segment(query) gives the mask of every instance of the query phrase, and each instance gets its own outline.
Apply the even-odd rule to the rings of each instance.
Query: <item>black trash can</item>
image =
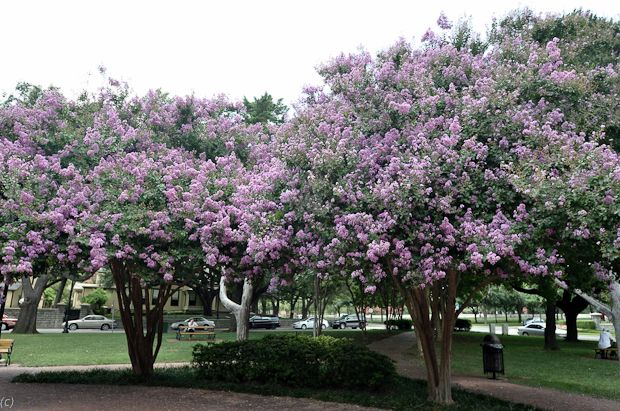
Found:
[[[493,379],[496,379],[496,374],[504,374],[503,346],[497,335],[490,334],[485,336],[481,345],[482,346],[483,360],[483,370],[485,374],[489,373],[493,374]]]

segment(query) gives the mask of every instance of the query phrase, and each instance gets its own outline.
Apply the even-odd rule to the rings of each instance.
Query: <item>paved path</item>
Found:
[[[30,368],[12,365],[8,367],[0,367],[0,409],[7,409],[41,411],[72,411],[76,410],[103,411],[134,410],[138,411],[151,410],[205,410],[222,411],[245,410],[322,410],[329,411],[376,410],[371,408],[299,398],[264,396],[231,392],[162,387],[93,385],[41,384],[9,383],[14,376],[26,372],[73,370],[87,370],[95,368],[111,369],[128,368],[126,365],[45,367]],[[187,364],[173,364],[177,366]]]
[[[553,389],[517,385],[503,380],[492,380],[486,377],[464,376],[453,376],[453,384],[468,391],[472,391],[495,397],[507,401],[535,406],[539,408],[557,411],[577,410],[582,411],[620,411],[620,402],[561,391]],[[415,347],[415,337],[413,333],[402,333],[395,336],[372,343],[369,348],[388,356],[395,361],[397,370],[400,374],[417,379],[426,379],[426,372],[422,360],[414,354]]]

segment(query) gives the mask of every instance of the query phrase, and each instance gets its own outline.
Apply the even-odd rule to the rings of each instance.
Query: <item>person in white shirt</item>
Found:
[[[189,332],[195,332],[195,327],[199,326],[198,325],[196,321],[193,318],[189,320],[186,331]]]
[[[599,349],[607,349],[611,347],[612,345],[613,340],[611,336],[611,335],[607,329],[603,328],[600,334],[598,345]]]

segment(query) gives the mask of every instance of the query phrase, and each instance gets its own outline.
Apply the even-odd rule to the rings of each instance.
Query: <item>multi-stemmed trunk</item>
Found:
[[[163,329],[163,307],[172,294],[172,285],[160,282],[158,295],[153,301],[150,297],[150,290],[144,281],[133,271],[131,266],[125,261],[114,259],[110,265],[115,284],[121,317],[128,345],[128,351],[134,375],[149,377],[153,374],[154,364],[161,346]]]
[[[251,281],[246,278],[243,284],[243,289],[241,299],[241,303],[239,304],[229,299],[226,287],[226,280],[223,275],[220,279],[220,300],[226,309],[234,315],[236,323],[236,336],[238,341],[247,341],[249,330],[248,331],[250,309],[252,301],[253,289]]]
[[[444,279],[424,288],[416,287],[408,287],[399,282],[398,277],[394,279],[405,299],[407,307],[413,319],[415,330],[425,363],[427,374],[428,399],[432,402],[445,405],[453,403],[451,387],[451,368],[452,338],[454,323],[456,319],[456,294],[458,283],[458,274],[456,270],[449,270]],[[440,327],[436,333],[433,327],[433,323]]]
[[[33,285],[31,282],[31,278],[27,275],[22,276],[22,296],[23,300],[20,304],[20,311],[18,316],[18,320],[14,328],[13,333],[32,334],[37,333],[36,325],[38,308],[43,292],[47,286],[50,276],[46,274],[43,274],[36,277]]]
[[[314,288],[314,317],[313,336],[317,337],[321,335],[323,330],[322,326],[326,307],[328,299],[328,288],[322,285],[322,281],[317,274],[315,277]]]

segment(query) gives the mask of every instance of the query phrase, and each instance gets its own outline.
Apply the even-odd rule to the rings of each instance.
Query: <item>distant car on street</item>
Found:
[[[68,330],[87,329],[95,329],[108,330],[116,325],[116,321],[105,317],[100,315],[89,315],[80,319],[68,321]],[[65,324],[63,321],[62,327],[64,328]]]
[[[341,328],[339,329],[351,328],[355,329],[359,327],[359,328],[363,328],[365,325],[365,321],[358,319],[357,314],[345,314],[338,319],[332,322],[332,328],[336,329]]]
[[[177,322],[171,324],[170,327],[173,330],[178,330],[180,326],[185,327],[187,327],[188,323],[193,319],[196,322],[197,326],[204,327],[206,326],[211,327],[215,327],[215,325],[214,321],[206,319],[207,318],[201,317],[191,317],[183,321]]]
[[[535,323],[531,323],[523,327],[519,327],[517,331],[518,335],[527,336],[531,335],[536,336],[544,336],[545,332],[546,326],[545,324]],[[556,335],[565,335],[565,331],[561,330],[556,330]]]
[[[467,319],[465,319],[457,318],[454,325],[454,331],[470,331],[472,326],[471,321]]]
[[[16,318],[9,317],[5,314],[4,313],[2,320],[1,326],[1,330],[6,330],[14,328],[15,324],[16,324],[17,320]]]
[[[249,328],[259,328],[274,329],[280,326],[280,322],[279,317],[275,316],[253,315],[249,318]]]
[[[546,324],[546,321],[540,318],[530,318],[523,321],[523,325],[526,326],[533,323],[534,324]]]
[[[527,325],[522,327],[518,327],[518,335],[526,336],[533,335],[537,335],[544,336],[545,330],[545,324],[531,323]]]
[[[314,317],[309,317],[309,318],[302,320],[296,322],[292,324],[293,328],[298,329],[314,329],[315,319]],[[325,329],[329,327],[329,323],[327,320],[323,319],[321,327],[321,329]]]

